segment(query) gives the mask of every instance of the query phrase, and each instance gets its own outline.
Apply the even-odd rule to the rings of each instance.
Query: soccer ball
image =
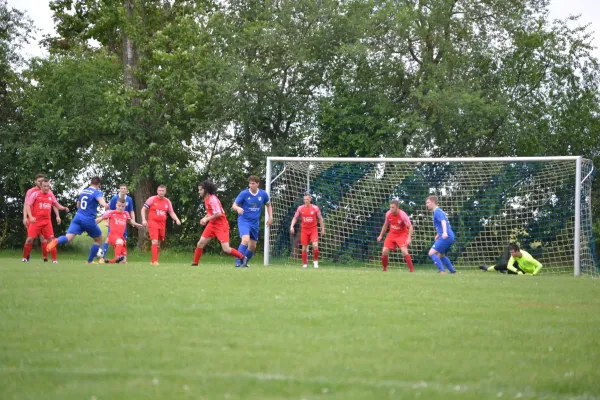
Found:
[[[97,259],[98,257],[99,259],[104,257],[104,252],[102,248],[100,248],[97,253],[96,255]]]

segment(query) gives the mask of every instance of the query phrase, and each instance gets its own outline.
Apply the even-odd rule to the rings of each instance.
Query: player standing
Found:
[[[128,192],[127,185],[121,184],[119,188],[119,192],[110,200],[109,205],[109,210],[117,210],[117,203],[119,199],[125,199],[125,212],[129,213],[131,219],[134,223],[136,222],[132,198],[128,196]],[[125,241],[122,253],[124,257],[123,261],[126,262],[127,251],[126,247],[127,237],[127,228],[125,224],[125,228],[123,237]],[[110,223],[109,225],[107,238],[103,245],[103,250],[105,257],[108,249],[110,233]]]
[[[306,193],[303,198],[304,204],[298,207],[290,226],[290,231],[293,235],[295,233],[294,227],[298,218],[301,218],[301,233],[302,255],[303,268],[307,268],[308,264],[308,248],[309,244],[312,244],[313,256],[313,262],[314,268],[318,268],[318,258],[319,254],[318,241],[317,218],[318,219],[321,227],[321,235],[325,235],[325,228],[324,221],[318,206],[311,204],[311,197],[309,193]]]
[[[128,223],[137,228],[142,228],[142,225],[135,222],[131,217],[130,213],[126,211],[127,203],[124,198],[119,198],[116,202],[116,210],[110,210],[96,219],[96,223],[100,223],[100,221],[108,219],[109,221],[109,232],[106,243],[111,244],[115,249],[115,257],[107,262],[111,263],[121,263],[125,258],[124,249],[125,251],[127,224]],[[101,258],[99,263],[104,263],[105,259]]]
[[[223,251],[241,260],[241,267],[247,267],[247,257],[237,250],[233,249],[229,246],[229,225],[225,213],[219,200],[215,194],[216,190],[216,186],[211,182],[207,181],[203,181],[198,187],[198,193],[204,200],[207,215],[200,220],[201,225],[206,226],[197,244],[194,255],[192,266],[197,266],[203,253],[204,247],[209,243],[212,238],[216,238],[221,244]]]
[[[435,264],[441,274],[445,274],[444,265],[452,273],[456,272],[450,260],[444,255],[447,253],[454,241],[455,237],[447,217],[443,210],[438,207],[438,198],[435,196],[429,196],[426,201],[426,207],[431,211],[433,211],[433,221],[436,231],[435,242],[428,254]]]
[[[410,272],[414,272],[414,268],[411,256],[408,251],[414,229],[408,216],[403,210],[399,209],[399,204],[398,200],[392,200],[389,205],[389,210],[385,215],[385,221],[380,234],[376,240],[380,243],[389,226],[389,233],[385,239],[382,251],[382,263],[383,271],[387,271],[389,259],[389,253],[399,247],[408,266]]]
[[[542,268],[542,264],[538,261],[525,250],[521,250],[517,244],[510,244],[509,247],[511,256],[507,263],[502,263],[489,267],[481,265],[480,269],[491,272],[495,271],[504,273],[522,275],[537,275]]]
[[[95,220],[98,206],[102,206],[106,209],[108,205],[105,201],[102,193],[99,189],[101,182],[100,178],[96,176],[91,179],[90,186],[80,192],[77,202],[77,212],[68,229],[67,234],[49,242],[47,247],[49,252],[57,246],[72,241],[75,236],[80,235],[85,232],[95,241],[90,249],[89,255],[87,261],[88,265],[94,263],[93,261],[102,245],[102,233]]]
[[[34,182],[34,186],[27,191],[26,194],[23,209],[23,224],[27,230],[29,223],[28,217],[28,213],[27,209],[29,208],[28,201],[32,193],[40,190],[43,182],[46,178],[45,174],[40,173],[36,175]],[[48,261],[47,254],[48,256],[47,245],[47,241],[43,235],[39,235],[41,249],[44,262]],[[58,209],[54,208],[55,213],[58,215]],[[29,260],[29,255],[26,259]],[[52,191],[49,192],[53,195]]]
[[[144,208],[141,213],[142,219],[142,225],[148,227],[150,237],[152,244],[152,265],[159,265],[158,260],[158,256],[160,249],[160,242],[164,241],[166,236],[166,227],[167,213],[175,221],[177,225],[181,225],[181,222],[175,213],[169,199],[165,197],[167,190],[166,185],[159,185],[157,189],[157,195],[149,197],[144,204]],[[146,211],[148,214],[148,218],[146,218]]]
[[[259,236],[259,231],[260,219],[263,206],[266,205],[268,214],[266,225],[270,226],[272,222],[272,207],[269,196],[267,192],[259,188],[259,178],[253,175],[248,178],[248,184],[249,188],[240,192],[231,208],[238,213],[238,225],[241,242],[238,251],[250,260],[254,254]],[[240,258],[236,259],[236,266],[239,267],[241,263]]]
[[[56,220],[59,225],[61,221],[58,210],[69,212],[69,209],[59,204],[50,190],[50,183],[47,179],[43,179],[41,187],[41,190],[33,191],[29,196],[26,209],[28,224],[27,228],[28,232],[23,252],[23,262],[28,262],[30,253],[35,237],[39,236],[44,238],[44,248],[46,246],[47,241],[54,238],[51,216],[53,207],[56,213]],[[55,247],[50,251],[53,263],[57,263],[57,253]],[[45,257],[44,261],[48,261]]]

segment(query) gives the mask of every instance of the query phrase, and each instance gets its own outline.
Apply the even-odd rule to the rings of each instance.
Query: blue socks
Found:
[[[246,245],[240,244],[239,248],[238,246],[238,250],[242,255],[246,255],[247,247]],[[241,264],[241,260],[236,258],[236,266],[240,266]]]
[[[433,261],[440,272],[444,272],[444,267],[442,263],[442,262],[437,254],[434,254],[430,255],[430,257]]]
[[[105,242],[106,243],[104,243],[102,248],[104,253],[106,254],[108,250],[109,244]]]
[[[65,235],[58,237],[58,244],[60,245],[64,244],[68,242],[68,240]]]
[[[245,254],[246,258],[247,256],[248,262],[251,259],[254,254],[255,253],[249,250],[247,250]]]
[[[87,262],[90,263],[94,260],[95,256],[96,258],[97,253],[100,248],[100,246],[93,244],[91,247],[90,251]]]
[[[441,260],[443,264],[450,272],[450,273],[454,273],[456,272],[449,258],[445,256],[441,259]]]

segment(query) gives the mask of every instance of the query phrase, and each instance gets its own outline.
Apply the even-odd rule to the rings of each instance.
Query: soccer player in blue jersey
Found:
[[[267,192],[259,188],[259,178],[253,175],[248,178],[248,184],[249,188],[241,191],[233,204],[232,209],[238,213],[238,225],[241,242],[238,251],[250,260],[255,252],[259,235],[259,225],[262,209],[266,204],[268,215],[266,225],[270,226],[272,222],[272,207],[269,196]],[[236,259],[236,268],[242,265],[241,260]]]
[[[445,274],[444,266],[452,273],[456,272],[449,258],[445,256],[455,239],[455,237],[447,217],[443,210],[438,207],[438,198],[435,196],[429,196],[426,201],[426,207],[431,211],[433,211],[433,221],[436,231],[435,242],[429,251],[429,255],[439,270],[441,274]]]
[[[136,223],[132,197],[128,196],[128,190],[127,185],[121,184],[119,188],[119,192],[113,196],[109,203],[109,210],[117,210],[117,202],[119,198],[123,198],[126,205],[124,211],[129,213],[131,220],[134,224]],[[108,249],[109,243],[108,237],[110,234],[110,227],[109,227],[106,240],[103,246],[103,251],[106,255]],[[125,245],[127,238],[127,229],[125,229],[124,233]],[[126,262],[126,249],[124,248],[123,254],[125,257],[123,262]]]
[[[63,244],[72,241],[75,236],[80,235],[85,232],[95,241],[91,247],[87,262],[88,264],[95,263],[93,261],[102,245],[102,233],[96,222],[96,217],[97,209],[99,205],[107,209],[108,205],[105,201],[102,193],[99,189],[101,181],[99,177],[93,177],[88,188],[81,191],[78,197],[77,204],[77,211],[75,216],[71,222],[66,235],[61,236],[57,239],[54,239],[46,245],[49,252],[59,244]]]

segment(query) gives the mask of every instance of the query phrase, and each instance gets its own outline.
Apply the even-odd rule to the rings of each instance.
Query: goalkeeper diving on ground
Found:
[[[527,252],[523,250],[521,250],[519,246],[515,244],[510,244],[509,248],[511,256],[507,263],[501,263],[490,267],[483,265],[479,267],[481,270],[488,272],[497,272],[521,275],[537,275],[542,268],[544,266]]]

